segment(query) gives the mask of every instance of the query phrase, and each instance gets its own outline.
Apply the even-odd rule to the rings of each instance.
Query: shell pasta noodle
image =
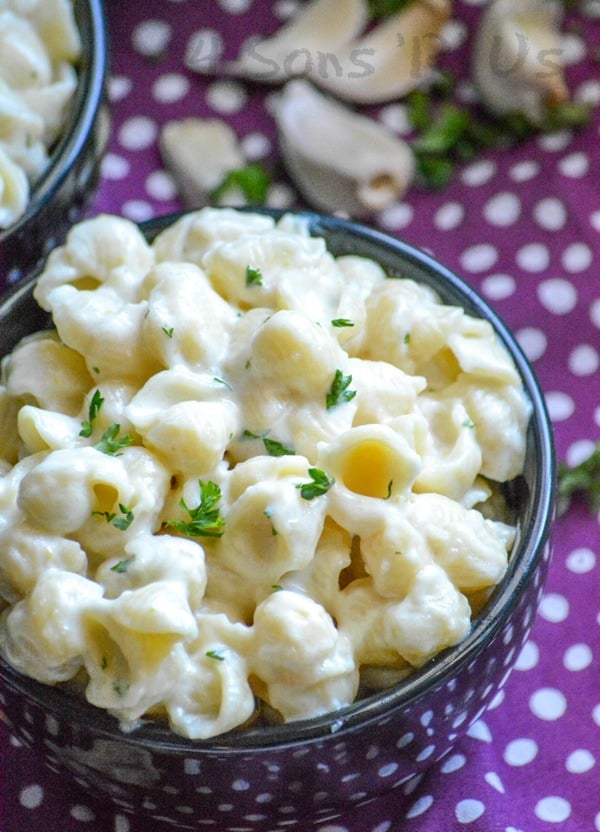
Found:
[[[130,731],[145,720],[167,721],[174,732],[193,739],[209,738],[260,720],[291,721],[329,713],[400,679],[467,635],[474,617],[505,573],[516,534],[503,484],[521,475],[531,406],[511,358],[489,324],[441,301],[433,290],[406,277],[389,277],[376,262],[356,255],[334,256],[302,217],[206,208],[181,216],[149,242],[131,221],[107,214],[80,222],[49,256],[34,290],[35,300],[52,316],[53,328],[26,337],[2,360],[0,384],[0,653],[19,671],[44,683],[72,687]]]
[[[26,211],[31,187],[47,168],[53,146],[60,135],[68,107],[77,86],[76,64],[81,52],[80,36],[75,22],[71,0],[0,0],[0,229],[9,227]]]

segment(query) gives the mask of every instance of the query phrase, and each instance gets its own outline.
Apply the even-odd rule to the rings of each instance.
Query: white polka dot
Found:
[[[406,819],[417,817],[423,814],[433,805],[434,799],[432,795],[425,795],[418,799],[409,809],[406,814]]]
[[[483,213],[486,220],[492,225],[500,227],[507,227],[515,223],[518,219],[521,213],[521,203],[519,198],[515,194],[508,192],[501,192],[492,197],[485,205],[483,209]]]
[[[571,312],[577,303],[577,291],[572,283],[562,278],[553,278],[542,281],[539,285],[537,291],[538,298],[543,306],[552,313],[561,315]]]
[[[273,208],[284,209],[291,207],[295,200],[295,192],[287,183],[279,182],[274,182],[269,188],[267,199],[266,201],[268,206]]]
[[[526,327],[517,331],[515,335],[521,347],[530,361],[538,360],[545,353],[547,346],[547,338],[544,332],[539,329],[531,327]]]
[[[524,160],[512,166],[509,171],[509,175],[512,180],[518,183],[528,181],[538,175],[540,168],[539,162],[532,160]]]
[[[586,644],[576,644],[569,647],[565,652],[563,659],[563,663],[566,669],[573,672],[584,670],[590,665],[593,659],[593,655],[590,647]]]
[[[485,806],[481,801],[472,799],[463,799],[455,806],[455,815],[459,823],[464,824],[469,824],[477,820],[485,811]]]
[[[449,202],[441,206],[436,212],[433,218],[433,222],[436,228],[442,231],[449,231],[459,226],[464,219],[465,211],[463,204],[459,202]]]
[[[252,0],[218,0],[219,4],[224,10],[230,14],[241,14],[247,12],[250,8],[252,4]]]
[[[581,178],[587,174],[589,169],[589,160],[586,154],[582,152],[575,152],[561,159],[558,165],[559,171],[565,176],[571,178]]]
[[[567,703],[566,698],[562,692],[553,688],[540,688],[532,694],[529,700],[529,706],[532,713],[537,717],[545,721],[554,721],[562,717],[567,708]]]
[[[469,728],[467,733],[469,737],[473,738],[486,743],[491,743],[493,739],[491,732],[487,724],[483,720],[479,719]]]
[[[177,195],[177,189],[173,179],[170,174],[162,170],[156,170],[149,174],[145,183],[145,189],[147,194],[152,198],[158,200],[169,200],[174,199]]]
[[[591,213],[590,216],[590,224],[594,230],[600,232],[600,209]]]
[[[553,623],[559,623],[565,620],[569,614],[569,602],[564,596],[557,593],[548,593],[542,597],[539,607],[539,615],[547,621]]]
[[[465,755],[461,754],[454,754],[446,760],[444,762],[440,769],[442,773],[446,774],[451,773],[460,769],[465,765],[466,761]]]
[[[600,297],[591,303],[589,309],[590,320],[596,327],[600,329]]]
[[[489,704],[486,710],[490,711],[500,707],[504,701],[505,697],[505,690],[499,690]]]
[[[159,77],[155,82],[152,89],[153,98],[160,103],[172,103],[182,100],[187,94],[190,87],[190,83],[187,77],[179,73],[168,73]]]
[[[485,781],[493,788],[501,794],[505,794],[505,789],[501,779],[497,773],[493,772],[489,772],[484,775]]]
[[[493,245],[486,243],[480,243],[465,249],[461,257],[461,265],[467,270],[474,273],[482,272],[492,267],[496,262],[498,258],[498,251]]]
[[[585,81],[578,86],[575,92],[575,98],[577,101],[589,104],[593,106],[600,104],[600,82],[595,79],[591,78]]]
[[[392,762],[383,766],[379,769],[377,773],[379,777],[384,778],[388,777],[395,773],[398,768],[398,763]]]
[[[565,457],[569,466],[573,467],[584,461],[586,459],[592,454],[595,448],[595,442],[591,439],[583,439],[573,442],[567,449]]]
[[[266,157],[271,152],[271,141],[265,134],[257,132],[252,132],[243,137],[240,141],[242,151],[246,159],[253,161]]]
[[[540,799],[535,807],[535,814],[540,820],[555,823],[561,823],[568,819],[571,813],[571,807],[568,801],[563,798],[556,796],[550,796]]]
[[[569,130],[564,130],[540,135],[537,140],[538,145],[544,150],[551,152],[557,152],[566,148],[572,140],[572,134]]]
[[[407,203],[401,202],[388,208],[379,214],[379,220],[384,227],[388,229],[394,229],[405,228],[410,225],[414,215],[414,209]]]
[[[111,102],[116,102],[122,100],[130,93],[133,85],[132,80],[128,77],[120,75],[115,75],[110,78],[108,84],[108,96]]]
[[[568,361],[569,368],[574,375],[579,376],[585,376],[594,374],[597,371],[600,364],[600,357],[597,349],[588,344],[583,344],[576,347],[571,351]]]
[[[116,154],[108,152],[103,158],[101,164],[101,173],[104,178],[112,180],[118,180],[123,179],[129,174],[130,168],[129,161],[125,158]]]
[[[526,271],[531,272],[539,272],[544,270],[548,267],[550,260],[550,254],[547,246],[541,243],[531,243],[523,246],[516,252],[516,261],[519,266]]]
[[[193,71],[201,73],[209,73],[222,55],[224,48],[224,43],[221,35],[218,31],[211,29],[202,29],[193,32],[187,40],[184,57],[184,66]]]
[[[593,253],[590,247],[586,244],[582,242],[570,244],[563,252],[561,258],[561,262],[565,269],[570,273],[578,273],[584,271],[589,268],[593,261]]]
[[[382,108],[378,115],[379,120],[392,131],[400,135],[407,135],[413,130],[412,125],[409,119],[406,106],[399,104],[391,104]]]
[[[244,88],[241,84],[231,80],[219,80],[211,84],[206,93],[206,99],[208,104],[217,112],[223,114],[231,114],[239,112],[244,106],[247,100],[247,94]]]
[[[535,740],[528,738],[518,738],[508,743],[504,751],[503,759],[509,765],[513,767],[519,767],[524,766],[532,762],[538,754],[538,746]]]
[[[128,150],[132,151],[145,149],[153,143],[157,135],[158,131],[156,123],[150,118],[143,116],[134,116],[123,122],[118,134],[118,138],[121,145]]]
[[[93,811],[88,807],[83,805],[74,805],[71,809],[70,813],[73,818],[81,822],[90,822],[95,820],[95,815]]]
[[[145,56],[156,56],[161,54],[167,47],[171,38],[171,27],[166,21],[155,19],[148,19],[142,21],[133,29],[132,40],[134,48],[137,52]]]
[[[566,65],[573,65],[581,61],[586,55],[586,45],[582,38],[572,33],[563,33],[561,40],[561,61]]]
[[[41,805],[44,799],[44,791],[41,785],[33,784],[22,789],[19,795],[19,801],[22,806],[28,809],[36,809]]]
[[[125,815],[117,814],[115,817],[115,825],[114,832],[130,832],[130,824],[128,819]]]
[[[593,710],[592,715],[593,719],[596,724],[600,726],[600,705],[597,705]]]
[[[534,641],[528,640],[522,647],[515,664],[515,669],[524,672],[533,669],[538,664],[540,655],[538,646]]]
[[[577,749],[570,754],[566,761],[566,768],[570,773],[577,774],[584,773],[592,769],[597,762],[591,752],[585,749]]]
[[[576,574],[584,574],[593,570],[596,564],[596,557],[594,552],[590,549],[586,547],[581,547],[570,552],[566,559],[566,565],[569,570]]]
[[[483,160],[471,164],[462,171],[461,179],[464,184],[470,186],[479,186],[487,183],[493,178],[496,172],[496,166],[494,162],[490,160]]]
[[[562,201],[556,197],[548,197],[537,202],[533,209],[533,216],[537,224],[542,228],[552,231],[556,231],[561,229],[566,225],[568,214],[567,209]]]
[[[299,0],[276,0],[273,10],[276,17],[282,20],[287,20],[293,16],[298,11]]]
[[[558,391],[549,391],[545,397],[546,403],[551,420],[557,422],[563,421],[569,418],[573,413],[575,409],[575,404],[573,400],[568,394]]]
[[[516,281],[511,275],[503,274],[493,274],[484,278],[481,285],[481,291],[490,299],[496,301],[505,299],[511,296],[514,292],[516,288]]]
[[[152,206],[148,203],[142,200],[129,200],[122,205],[121,212],[124,216],[135,222],[141,222],[151,218],[155,215]]]

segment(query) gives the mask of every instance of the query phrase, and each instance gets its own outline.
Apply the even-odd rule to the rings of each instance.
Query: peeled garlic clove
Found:
[[[235,61],[224,64],[218,71],[269,83],[279,82],[296,75],[306,75],[312,66],[316,71],[327,62],[329,55],[335,53],[340,47],[353,39],[366,25],[368,12],[366,0],[345,0],[341,10],[339,0],[313,0],[302,8],[290,22],[282,26],[272,37],[251,41]]]
[[[441,45],[441,34],[444,25],[450,17],[451,9],[450,0],[415,0],[403,10],[385,20],[361,38],[350,43],[336,51],[334,70],[324,72],[313,66],[307,75],[314,83],[344,99],[355,103],[372,104],[379,103],[404,96],[421,83],[427,77]]]
[[[486,107],[495,115],[502,116],[513,113],[522,113],[534,124],[540,123],[550,108],[567,100],[569,95],[561,59],[561,39],[558,26],[560,18],[557,5],[549,0],[522,0],[517,4],[512,0],[494,0],[483,14],[476,36],[473,53],[473,76]]]
[[[167,122],[161,130],[160,141],[160,150],[164,163],[175,179],[185,204],[190,207],[199,207],[207,203],[209,196],[223,181],[228,172],[244,166],[245,160],[236,135],[226,123],[219,119],[203,119],[191,117],[183,120]]]
[[[339,102],[321,93],[308,81],[298,79],[289,82],[274,104],[273,115],[278,126],[282,155],[290,175],[298,189],[309,203],[328,212],[343,211],[353,216],[360,216],[383,210],[403,195],[413,178],[415,170],[414,156],[408,144],[394,135],[381,123],[352,111]]]

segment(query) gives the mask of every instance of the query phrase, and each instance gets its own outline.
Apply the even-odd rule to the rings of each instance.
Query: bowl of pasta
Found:
[[[0,664],[4,718],[19,740],[36,747],[49,766],[68,770],[78,781],[109,796],[124,810],[165,819],[177,827],[263,830],[321,821],[410,780],[448,752],[504,686],[532,625],[546,576],[554,495],[554,454],[550,425],[536,377],[506,325],[466,283],[422,251],[365,226],[316,214],[209,207],[141,224],[106,215],[78,222],[36,275],[16,286],[0,307],[2,370],[0,381]]]
[[[69,227],[81,214],[98,181],[99,164],[107,139],[108,119],[104,101],[108,54],[104,17],[101,0],[37,0],[25,3],[9,0],[0,5],[0,206],[0,293],[33,269],[64,236]]]

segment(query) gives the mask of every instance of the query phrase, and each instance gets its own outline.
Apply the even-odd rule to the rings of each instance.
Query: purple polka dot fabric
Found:
[[[461,168],[449,186],[436,193],[414,188],[370,223],[429,251],[477,289],[514,331],[540,381],[553,423],[559,459],[574,465],[588,455],[600,434],[600,112],[598,108],[584,129],[533,137],[509,151],[487,153]],[[488,710],[448,755],[421,777],[386,795],[310,828],[320,832],[450,832],[466,829],[496,832],[600,831],[600,538],[599,519],[578,499],[555,524],[553,563],[533,631],[517,658],[513,674]],[[150,0],[126,3],[109,0],[105,4],[112,46],[112,76],[110,81],[111,139],[102,168],[102,181],[90,213],[115,212],[138,221],[182,208],[175,183],[162,164],[157,141],[165,122],[186,116],[221,117],[235,130],[249,161],[260,161],[276,172],[270,202],[278,207],[303,206],[278,161],[277,137],[268,104],[274,88],[195,73],[185,65],[206,58],[205,50],[219,48],[231,58],[250,35],[274,32],[300,5],[294,0]],[[149,832],[149,821],[120,812],[103,798],[46,769],[29,749],[12,740],[0,719],[0,832],[32,832],[41,828],[75,832]],[[581,0],[563,19],[562,55],[574,99],[600,103],[600,8],[598,0]],[[440,63],[467,79],[472,33],[486,0],[456,0]],[[368,110],[401,135],[407,130],[406,110],[401,100]]]

